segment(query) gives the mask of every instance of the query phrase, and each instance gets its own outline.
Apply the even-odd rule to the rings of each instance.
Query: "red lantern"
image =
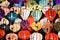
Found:
[[[58,35],[57,35],[54,33],[50,33],[45,36],[45,40],[58,40]]]
[[[31,16],[29,16],[27,20],[30,24],[34,22],[34,18]]]
[[[56,15],[56,10],[51,8],[47,11],[46,12],[45,16],[49,19],[47,20],[53,21]]]
[[[5,31],[2,29],[0,29],[0,38],[3,38],[5,34]]]
[[[18,37],[23,40],[25,40],[29,38],[30,36],[30,32],[27,30],[22,30],[18,33]]]

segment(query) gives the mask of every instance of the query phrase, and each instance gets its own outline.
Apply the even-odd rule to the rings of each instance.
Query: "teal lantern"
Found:
[[[7,14],[7,18],[8,18],[10,22],[14,22],[17,17],[18,19],[18,16],[15,12],[11,11],[11,12]]]
[[[35,9],[31,14],[35,21],[39,21],[40,17],[41,19],[42,14],[40,10],[39,9]]]

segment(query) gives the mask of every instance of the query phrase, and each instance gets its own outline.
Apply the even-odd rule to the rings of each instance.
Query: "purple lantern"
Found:
[[[55,0],[56,4],[60,4],[60,0]]]
[[[29,24],[27,20],[23,20],[23,22],[22,20],[20,24],[23,29],[27,29],[29,26]]]

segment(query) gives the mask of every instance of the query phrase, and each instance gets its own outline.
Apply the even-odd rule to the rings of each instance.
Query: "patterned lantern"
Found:
[[[18,32],[18,37],[23,40],[27,40],[30,36],[30,32],[27,30],[22,30]]]

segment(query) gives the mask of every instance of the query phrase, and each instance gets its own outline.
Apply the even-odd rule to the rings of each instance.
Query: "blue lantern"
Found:
[[[18,16],[15,12],[11,11],[11,12],[7,14],[7,18],[8,18],[10,22],[14,22],[17,17],[18,19]]]

